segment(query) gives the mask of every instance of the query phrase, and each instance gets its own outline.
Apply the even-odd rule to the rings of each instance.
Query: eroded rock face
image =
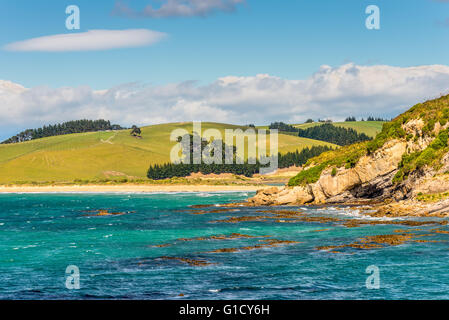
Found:
[[[392,178],[397,171],[398,165],[407,147],[406,141],[393,140],[388,142],[380,149],[373,154],[364,156],[360,159],[355,167],[349,169],[339,168],[336,174],[332,176],[332,168],[325,169],[317,182],[306,186],[286,187],[265,189],[258,192],[254,198],[249,199],[249,203],[256,206],[269,205],[298,205],[310,203],[342,202],[362,197],[381,196],[384,191],[392,187]]]
[[[278,187],[271,187],[273,188],[262,189],[257,192],[256,196],[248,200],[249,204],[256,206],[265,206],[272,205],[275,203],[275,199],[280,191]]]
[[[423,129],[425,124],[423,120],[421,119],[413,119],[402,125],[402,128],[408,133],[406,134],[411,134],[415,136],[417,135],[420,136],[422,135],[422,129]]]
[[[354,169],[357,173],[362,183],[366,183],[380,176],[383,176],[397,169],[399,163],[402,159],[403,154],[405,153],[407,144],[403,141],[393,140],[386,143],[382,148],[371,155],[362,157],[359,161]]]
[[[362,182],[358,173],[355,169],[348,169],[350,170],[340,168],[335,176],[332,176],[331,169],[325,170],[321,176],[317,184],[320,185],[321,189],[324,194],[325,198],[329,198],[340,194],[345,191],[349,190],[355,186],[362,183]],[[317,188],[314,189],[317,190]]]
[[[248,200],[248,204],[256,206],[277,205],[283,205],[302,204],[312,202],[314,198],[313,194],[308,186],[298,186],[293,188],[283,187],[278,187],[266,189],[259,190],[255,197]]]
[[[442,176],[430,177],[424,177],[419,183],[412,191],[414,196],[415,196],[421,193],[424,194],[433,194],[444,193],[449,191],[449,175],[440,175]]]
[[[446,153],[443,157],[441,162],[442,166],[439,170],[438,174],[445,174],[449,172],[449,153]]]

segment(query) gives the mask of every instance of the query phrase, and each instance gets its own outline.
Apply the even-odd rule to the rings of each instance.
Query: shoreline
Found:
[[[170,192],[176,193],[185,192],[255,192],[264,187],[260,186],[246,186],[224,185],[92,185],[46,186],[0,186],[0,194],[17,193],[147,193]]]

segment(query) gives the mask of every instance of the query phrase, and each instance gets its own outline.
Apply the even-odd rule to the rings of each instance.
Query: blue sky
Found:
[[[111,14],[116,2],[109,0],[95,1],[13,0],[0,0],[0,45],[35,37],[72,32],[65,29],[66,5],[77,4],[81,12],[81,32],[96,29],[122,29],[145,28],[167,33],[169,37],[153,46],[93,52],[38,53],[34,52],[10,52],[0,51],[0,78],[23,84],[28,87],[46,84],[54,87],[88,85],[96,89],[101,89],[128,82],[140,81],[145,83],[158,84],[191,80],[206,82],[228,75],[245,76],[266,73],[289,79],[303,78],[309,76],[324,64],[335,66],[348,62],[364,65],[385,64],[396,66],[407,66],[429,64],[449,64],[449,26],[443,27],[437,23],[449,18],[449,4],[430,0],[387,1],[335,0],[310,1],[306,0],[249,0],[244,4],[237,5],[235,13],[219,12],[206,17],[142,18],[129,18]],[[367,30],[364,25],[365,9],[368,4],[377,4],[381,10],[381,31]],[[142,8],[151,1],[128,1],[133,8]]]
[[[0,0],[0,140],[23,129],[82,118],[104,118],[123,125],[145,125],[186,120],[265,124],[271,121],[300,122],[310,118],[327,118],[339,121],[349,115],[360,117],[374,116],[393,117],[418,102],[449,92],[449,0],[313,0],[133,0],[120,3],[134,12],[140,12],[150,4],[155,10],[145,16],[112,13],[118,2],[114,0],[57,0]],[[118,36],[112,43],[119,45],[120,49],[51,52],[30,50],[30,44],[40,46],[49,38],[60,49],[79,45],[72,41],[74,36],[83,37],[82,44],[93,48]],[[190,8],[208,7],[202,14],[166,14],[162,17],[155,17],[159,5],[173,7],[182,4]],[[380,8],[381,30],[368,30],[365,26],[365,7],[373,4]],[[81,30],[69,31],[65,26],[67,5],[77,5],[81,12]],[[137,47],[128,47],[127,40],[142,43]]]

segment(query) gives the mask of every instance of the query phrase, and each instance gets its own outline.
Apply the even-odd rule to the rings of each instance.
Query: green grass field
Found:
[[[173,130],[180,128],[192,132],[192,123],[174,123],[149,126],[142,128],[142,139],[133,138],[128,130],[109,132],[99,132],[74,134],[44,138],[18,144],[0,145],[0,184],[27,182],[72,182],[76,180],[119,179],[125,178],[132,179],[141,179],[146,177],[146,172],[150,164],[159,164],[169,162],[171,149],[177,142],[170,142],[170,135]],[[318,145],[336,146],[324,142],[287,135],[279,134],[279,152],[284,153]],[[225,129],[247,128],[227,124],[211,123],[202,123],[203,130],[213,128],[218,129],[223,135]]]
[[[386,122],[378,121],[356,121],[354,122],[336,122],[332,123],[333,125],[346,128],[351,128],[355,130],[360,133],[364,133],[371,137],[375,137],[382,129],[382,125]],[[315,123],[298,124],[292,125],[298,128],[305,129],[322,124],[323,123],[313,122]]]

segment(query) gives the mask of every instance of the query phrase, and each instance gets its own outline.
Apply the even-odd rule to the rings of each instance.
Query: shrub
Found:
[[[322,172],[326,167],[325,163],[318,165],[310,169],[301,171],[299,174],[291,179],[290,180],[288,184],[290,186],[305,185],[317,182]]]
[[[337,170],[335,167],[333,168],[331,173],[332,177],[335,177],[337,174]]]

